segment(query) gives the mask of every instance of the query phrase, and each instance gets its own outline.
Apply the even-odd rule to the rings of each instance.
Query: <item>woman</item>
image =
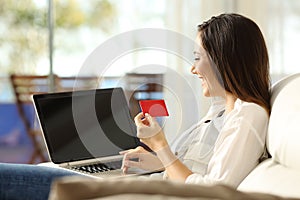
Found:
[[[154,151],[156,155],[148,152],[141,147],[123,152],[124,156],[123,168],[125,173],[129,167],[139,167],[145,169],[164,169],[166,178],[188,182],[207,184],[222,183],[236,187],[258,163],[260,158],[263,154],[268,121],[270,111],[269,72],[268,54],[264,39],[258,26],[249,19],[237,14],[221,14],[198,26],[198,33],[196,41],[198,46],[194,53],[196,59],[190,71],[199,77],[202,82],[204,96],[223,100],[214,103],[208,115],[189,131],[176,143],[181,144],[184,139],[184,145],[176,148],[171,150],[162,130],[154,118],[147,114],[138,114],[135,119],[140,140]],[[139,158],[139,162],[133,162],[131,158]]]

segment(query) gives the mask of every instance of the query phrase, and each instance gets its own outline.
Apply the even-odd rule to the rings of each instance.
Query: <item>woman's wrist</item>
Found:
[[[167,145],[162,148],[155,151],[155,152],[157,156],[158,157],[165,168],[169,166],[175,162],[178,158],[174,155],[169,146]]]
[[[165,148],[169,146],[167,142],[168,141],[162,140],[158,140],[160,141],[156,141],[153,145],[151,149],[156,152],[156,151],[160,151],[158,150]]]

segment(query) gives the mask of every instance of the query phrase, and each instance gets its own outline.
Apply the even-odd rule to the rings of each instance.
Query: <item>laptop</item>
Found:
[[[121,168],[123,156],[119,154],[120,151],[137,147],[140,143],[136,136],[136,128],[130,114],[128,105],[122,88],[110,88],[108,89],[100,89],[66,92],[57,93],[37,94],[33,95],[34,106],[37,114],[44,138],[51,163],[56,166],[82,174],[95,177],[108,177],[125,176],[122,172]],[[132,175],[149,173],[141,170],[132,170],[126,175]]]

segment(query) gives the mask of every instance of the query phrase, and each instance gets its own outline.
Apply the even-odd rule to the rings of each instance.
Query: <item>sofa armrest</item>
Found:
[[[193,184],[187,184],[164,180],[155,180],[148,178],[133,178],[111,179],[99,179],[80,177],[65,177],[54,181],[52,186],[49,198],[51,200],[61,199],[65,200],[84,199],[143,199],[147,200],[160,199],[167,200],[200,199],[220,199],[224,200],[245,199],[285,199],[280,197],[267,194],[251,193],[246,193],[238,191],[230,187],[224,185],[204,186]]]

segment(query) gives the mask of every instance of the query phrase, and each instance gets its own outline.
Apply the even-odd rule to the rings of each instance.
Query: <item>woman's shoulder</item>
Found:
[[[237,99],[234,106],[235,109],[240,112],[254,113],[258,114],[259,113],[266,115],[267,117],[268,115],[266,111],[263,107],[258,104],[253,102],[249,102],[243,101],[239,99]]]
[[[248,133],[254,133],[254,134],[259,140],[263,144],[267,128],[269,117],[269,116],[265,109],[261,106],[255,103],[243,101],[239,99],[235,102],[234,108],[225,118],[225,124],[223,128],[223,131],[228,134],[232,134],[232,129],[237,130],[241,130],[237,132],[233,132],[236,134],[241,131],[244,133],[241,135]]]
[[[234,108],[230,114],[231,116],[231,118],[240,119],[244,119],[250,121],[263,121],[268,120],[269,116],[265,109],[261,106],[257,104],[256,103],[243,101],[239,99],[237,99],[235,103]]]

